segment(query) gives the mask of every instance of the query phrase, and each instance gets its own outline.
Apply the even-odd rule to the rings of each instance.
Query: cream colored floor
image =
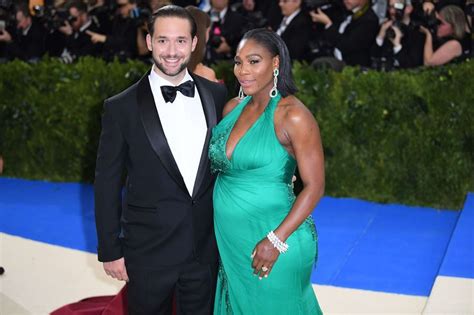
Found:
[[[459,278],[438,276],[433,287],[431,294],[424,310],[424,314],[474,314],[474,279]]]
[[[61,306],[90,296],[114,294],[119,291],[123,284],[106,277],[95,255],[0,233],[0,265],[6,269],[5,274],[0,277],[0,315],[46,314]],[[428,303],[426,297],[402,295],[318,285],[314,286],[318,299],[325,314],[421,314],[426,306],[425,314],[464,314],[462,310],[472,310],[472,298],[470,307],[456,308],[459,303],[469,304],[466,299],[472,297],[473,282],[460,284],[450,282],[451,278],[438,279],[439,285]],[[450,304],[445,302],[445,297],[461,296],[456,291],[462,289],[466,296],[460,301],[452,299]]]
[[[0,278],[0,315],[46,314],[63,305],[90,296],[115,294],[123,284],[112,280],[108,279],[101,269],[101,264],[96,260],[96,255],[46,244],[0,233],[0,265],[5,268],[5,272]]]

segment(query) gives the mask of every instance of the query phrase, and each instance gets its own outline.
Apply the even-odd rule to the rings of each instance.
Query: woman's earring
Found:
[[[277,87],[279,71],[278,68],[275,68],[273,71],[273,86],[271,90],[270,91],[269,95],[273,98],[277,96],[278,92]]]
[[[245,95],[241,86],[240,87],[238,96],[240,100],[241,99],[242,100],[245,96]]]

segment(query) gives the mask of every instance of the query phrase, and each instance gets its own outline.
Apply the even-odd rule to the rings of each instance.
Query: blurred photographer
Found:
[[[470,54],[470,43],[466,34],[466,30],[467,26],[466,19],[464,12],[460,7],[453,5],[450,5],[443,7],[437,15],[437,17],[440,23],[436,31],[434,40],[432,33],[426,28],[420,25],[420,31],[426,35],[426,38],[424,44],[424,65],[433,66],[443,65],[453,61],[457,61]]]
[[[104,58],[111,61],[114,57],[118,57],[121,61],[131,58],[135,58],[137,55],[137,33],[143,23],[142,23],[141,18],[138,14],[141,12],[136,5],[135,0],[117,0],[116,3],[117,7],[115,15],[113,19],[111,31],[109,34],[103,34],[91,31],[85,31],[90,36],[93,43],[100,43],[104,44]]]
[[[45,51],[45,31],[42,27],[31,15],[27,4],[21,4],[15,7],[15,19],[16,29],[10,29],[10,32],[4,25],[0,30],[0,42],[5,42],[6,57],[11,60],[17,58],[26,61],[34,62],[41,58]]]
[[[257,28],[268,27],[268,19],[263,14],[256,6],[256,0],[242,0],[242,2],[237,2],[232,5],[232,9],[241,15],[245,20],[245,26],[243,26],[242,34],[249,30]]]
[[[311,19],[306,11],[302,9],[303,4],[302,0],[279,0],[279,4],[283,18],[280,22],[278,28],[274,29],[277,34],[283,39],[288,48],[291,60],[308,60],[308,45],[311,37],[312,27]]]
[[[59,31],[66,36],[66,45],[65,50],[62,55],[64,61],[71,62],[80,57],[88,55],[97,57],[102,56],[102,44],[93,43],[90,36],[87,33],[88,31],[97,32],[99,31],[99,27],[95,21],[88,14],[87,6],[84,2],[76,0],[68,4],[67,8],[69,15],[63,26],[59,27]]]
[[[348,14],[346,18],[340,22],[335,22],[325,13],[319,8],[310,12],[311,18],[313,22],[323,24],[325,28],[323,35],[326,41],[334,47],[333,53],[335,58],[344,62],[348,65],[359,65],[365,67],[370,67],[370,51],[378,31],[379,25],[377,15],[372,11],[370,0],[344,0],[343,2]]]
[[[413,5],[405,3],[405,0],[389,0],[389,6],[387,14],[388,18],[381,26],[374,45],[371,52],[372,58],[372,68],[383,70],[390,70],[400,68],[410,68],[423,65],[423,52],[424,36],[412,25],[410,15],[413,10]]]
[[[211,23],[210,36],[207,47],[206,60],[207,58],[208,63],[213,63],[218,60],[231,60],[235,53],[238,44],[243,34],[242,31],[242,27],[245,23],[244,18],[239,13],[232,10],[229,6],[229,0],[211,0],[211,8],[208,14],[210,15]]]
[[[110,5],[106,5],[106,0],[87,0],[88,12],[89,17],[95,21],[99,28],[101,33],[105,34],[110,33],[112,25],[112,20],[113,12],[110,11]]]

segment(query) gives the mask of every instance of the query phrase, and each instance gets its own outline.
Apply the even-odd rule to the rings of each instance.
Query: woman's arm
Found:
[[[462,48],[460,43],[456,40],[451,40],[447,42],[440,47],[435,51],[433,51],[433,41],[431,33],[424,27],[420,27],[421,31],[426,35],[425,39],[424,50],[424,65],[429,66],[434,66],[443,65],[449,62],[462,54]]]
[[[300,175],[303,185],[303,189],[298,196],[289,214],[274,232],[284,242],[301,224],[311,213],[318,202],[323,195],[324,191],[324,158],[320,133],[318,125],[311,112],[302,104],[299,106],[292,106],[285,115],[283,128],[290,142],[293,153],[296,159]]]
[[[283,131],[290,144],[291,148],[290,152],[295,156],[303,185],[303,189],[296,199],[294,204],[289,213],[279,226],[274,231],[275,235],[284,243],[288,238],[303,222],[311,213],[318,202],[323,195],[324,191],[324,158],[321,139],[318,125],[310,111],[301,103],[295,99],[300,104],[290,105],[284,116],[282,126]],[[260,277],[267,277],[279,255],[279,251],[273,247],[273,244],[265,237],[256,247],[253,256],[253,266],[255,274],[260,274]],[[263,266],[269,269],[265,272],[260,271]]]

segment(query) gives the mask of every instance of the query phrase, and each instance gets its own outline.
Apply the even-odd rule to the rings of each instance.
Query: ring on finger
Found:
[[[261,270],[264,272],[266,272],[270,269],[268,267],[264,266],[262,266]]]

